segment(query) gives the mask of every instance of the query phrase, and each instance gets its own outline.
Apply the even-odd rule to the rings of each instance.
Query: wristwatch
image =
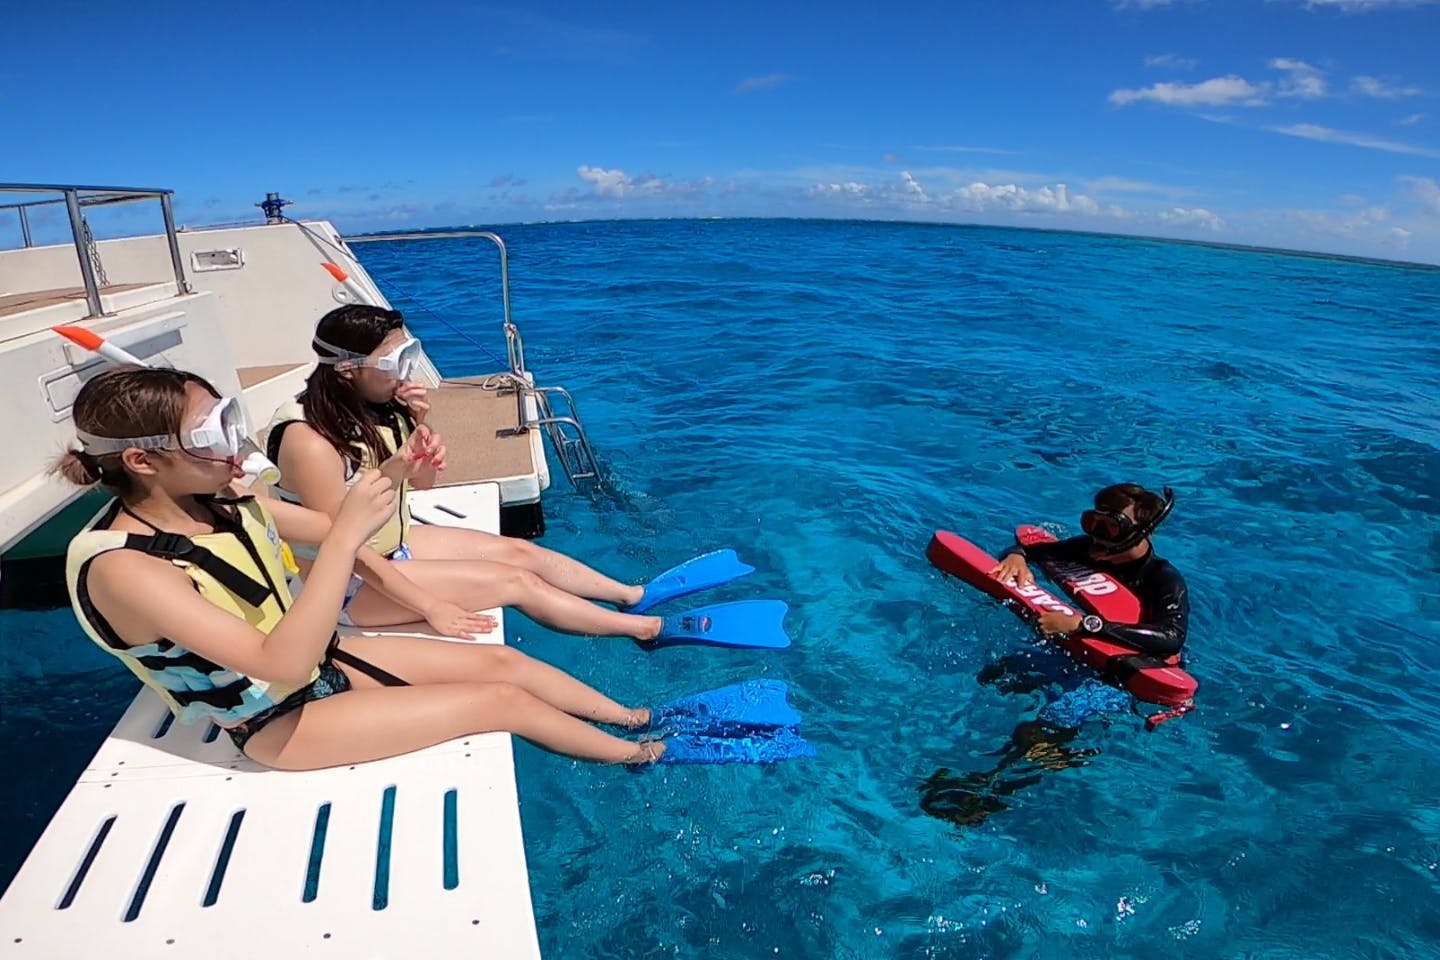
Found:
[[[1084,633],[1092,635],[1097,634],[1104,626],[1104,622],[1101,617],[1093,614],[1089,614],[1082,617],[1081,622],[1081,627]]]

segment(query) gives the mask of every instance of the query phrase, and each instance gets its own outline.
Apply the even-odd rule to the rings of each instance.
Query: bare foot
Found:
[[[653,764],[658,762],[665,752],[666,744],[659,740],[645,740],[637,743],[635,752],[623,762],[629,765]]]
[[[646,726],[650,722],[651,716],[651,712],[649,708],[628,708],[626,718],[621,725],[628,728],[637,728]]]

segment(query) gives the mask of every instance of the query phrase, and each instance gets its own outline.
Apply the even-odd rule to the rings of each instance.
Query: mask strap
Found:
[[[119,453],[132,448],[148,450],[159,450],[174,449],[177,445],[176,437],[168,435],[156,435],[132,438],[115,438],[103,437],[76,429],[76,434],[81,443],[83,452],[95,456]]]
[[[1160,525],[1168,516],[1174,506],[1175,500],[1173,490],[1167,486],[1163,488],[1164,502],[1153,517],[1144,523],[1134,525],[1129,533],[1118,546],[1122,550],[1132,548],[1143,540],[1153,535]]]
[[[330,344],[315,335],[312,339],[312,346],[317,349],[317,358],[319,363],[330,365],[336,365],[346,362],[364,361],[368,358],[368,354],[363,354]],[[320,349],[332,352],[335,356],[318,355]]]

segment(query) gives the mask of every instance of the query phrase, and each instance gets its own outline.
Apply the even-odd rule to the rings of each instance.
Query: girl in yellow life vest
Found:
[[[281,408],[270,426],[265,449],[283,473],[277,496],[334,516],[358,473],[392,456],[423,460],[407,483],[418,490],[431,486],[444,465],[444,445],[425,421],[429,408],[425,386],[407,379],[419,354],[419,343],[407,334],[398,311],[354,303],[330,311],[318,323],[313,344],[319,362],[298,400]],[[468,599],[467,607],[513,606],[547,626],[569,633],[630,637],[645,644],[687,632],[688,620],[641,614],[661,599],[661,591],[619,583],[571,558],[525,540],[454,527],[410,523],[402,489],[398,507],[371,544],[383,556],[403,563],[404,576],[435,596]],[[379,587],[358,585],[344,608],[345,622],[367,627],[414,621],[416,608]],[[715,576],[672,577],[663,596],[668,599],[727,581],[754,568],[721,562]],[[745,639],[732,610],[707,608],[703,628],[717,635],[727,629]],[[438,629],[442,627],[426,611],[420,611]],[[604,601],[619,608],[602,607],[591,601]],[[303,566],[311,557],[297,551]]]
[[[330,516],[289,503],[236,495],[243,421],[236,400],[221,398],[206,380],[171,369],[122,368],[97,374],[81,390],[72,409],[82,449],[64,455],[58,470],[77,484],[103,483],[118,502],[72,542],[66,569],[76,616],[86,633],[156,691],[182,720],[209,719],[226,729],[241,751],[262,764],[283,769],[311,769],[394,756],[470,733],[507,730],[557,752],[603,762],[644,763],[661,758],[665,742],[623,740],[591,724],[646,729],[651,711],[623,706],[558,670],[507,647],[402,637],[337,639],[334,629],[357,558],[396,511],[396,480],[404,484],[415,463],[395,457],[357,476]],[[319,545],[300,596],[292,599],[286,585],[284,540]]]

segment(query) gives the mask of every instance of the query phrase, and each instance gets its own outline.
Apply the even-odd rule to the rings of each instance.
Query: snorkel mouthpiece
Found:
[[[240,470],[246,475],[254,478],[268,486],[273,486],[278,483],[281,478],[281,473],[277,466],[260,452],[256,451],[246,456],[240,465]]]

